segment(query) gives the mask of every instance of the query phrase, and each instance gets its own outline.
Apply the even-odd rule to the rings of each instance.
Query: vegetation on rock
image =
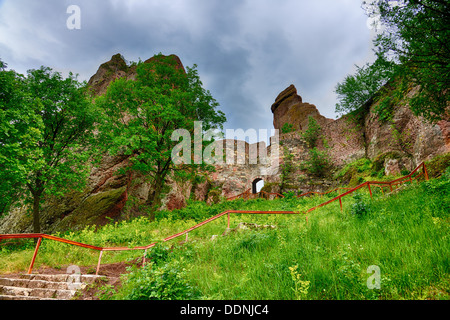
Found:
[[[178,65],[176,60],[169,56],[158,55],[144,63],[138,63],[136,69],[137,76],[135,80],[121,78],[113,82],[108,88],[106,93],[96,99],[96,103],[103,112],[103,118],[99,136],[105,149],[113,155],[119,155],[123,154],[129,156],[131,166],[125,169],[141,173],[149,179],[153,187],[149,192],[147,205],[156,209],[160,207],[163,189],[168,176],[171,172],[186,174],[186,169],[179,171],[172,158],[172,151],[179,141],[172,141],[172,134],[178,129],[187,131],[193,137],[195,121],[201,121],[204,130],[221,128],[225,120],[224,114],[216,109],[218,104],[207,90],[202,88],[202,84],[195,68],[187,68],[187,73]]]
[[[336,110],[342,114],[362,107],[377,94],[380,89],[389,81],[395,81],[395,88],[389,97],[384,98],[378,107],[377,111],[382,119],[388,119],[392,112],[392,107],[398,97],[404,97],[409,87],[418,87],[418,91],[409,99],[410,108],[416,115],[420,115],[431,121],[436,121],[448,118],[447,110],[450,99],[449,85],[450,81],[450,52],[447,42],[449,31],[450,19],[448,2],[436,0],[407,0],[396,3],[388,0],[374,0],[363,3],[369,8],[369,15],[378,14],[381,30],[374,42],[378,59],[374,63],[358,68],[355,74],[347,76],[344,81],[336,86],[336,92],[340,101],[336,106]]]

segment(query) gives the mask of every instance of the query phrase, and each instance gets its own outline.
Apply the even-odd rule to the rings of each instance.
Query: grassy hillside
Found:
[[[274,226],[267,228],[232,231],[222,237],[227,225],[226,216],[189,233],[189,242],[182,245],[175,240],[160,244],[149,251],[148,258],[152,260],[143,268],[131,267],[119,289],[103,288],[99,297],[104,299],[450,299],[450,243],[449,239],[450,185],[450,171],[440,178],[408,185],[388,196],[375,192],[373,200],[364,191],[344,198],[342,213],[338,201],[308,214],[308,219],[303,215],[245,215],[235,214],[231,216],[231,229],[243,222]],[[144,217],[132,221],[112,224],[98,229],[88,228],[80,232],[68,232],[59,236],[86,243],[101,246],[129,246],[146,245],[186,229],[207,218],[229,209],[248,210],[303,210],[325,201],[334,195],[324,197],[288,198],[269,201],[263,200],[238,200],[210,206],[199,202],[191,202],[187,208],[170,212],[162,211],[153,223]],[[59,267],[74,264],[81,266],[96,265],[98,252],[44,240],[35,267],[44,266]],[[0,273],[26,270],[34,249],[29,241],[0,246]],[[142,251],[116,253],[108,252],[103,255],[102,263],[130,260],[142,257]],[[376,284],[372,265],[380,271],[381,289],[369,289],[368,285]]]

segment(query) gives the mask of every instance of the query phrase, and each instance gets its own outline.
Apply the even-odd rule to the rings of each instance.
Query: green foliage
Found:
[[[123,286],[122,293],[124,300],[179,300],[194,299],[198,298],[198,294],[186,278],[186,271],[183,261],[174,260],[169,263],[158,265],[150,263],[139,269],[135,269],[126,276]]]
[[[0,187],[0,192],[5,192],[6,197],[3,201],[9,202],[14,199],[18,202],[22,200],[33,201],[34,231],[39,233],[39,207],[45,193],[59,196],[72,189],[81,189],[85,182],[85,178],[89,172],[86,162],[90,154],[88,147],[96,117],[96,113],[85,92],[84,84],[77,81],[76,77],[70,73],[68,78],[64,79],[59,72],[53,72],[50,68],[42,67],[37,70],[28,70],[27,78],[12,71],[0,71],[0,143],[2,147],[0,151],[0,166],[5,169],[0,170],[0,179],[5,182]],[[3,202],[3,211],[8,207]]]
[[[0,71],[4,71],[4,70],[7,66],[6,62],[5,64],[0,58]]]
[[[450,165],[450,153],[446,153],[446,154],[439,155],[435,157],[431,160],[426,162],[426,166],[430,177],[436,177],[440,175],[445,173],[447,169]]]
[[[285,134],[295,131],[292,124],[288,123],[286,123],[282,126],[281,131],[284,135]]]
[[[294,191],[287,191],[289,192],[285,192],[284,191],[283,196],[288,199],[292,199],[296,196],[296,192]]]
[[[353,196],[354,201],[351,207],[350,213],[357,216],[363,216],[369,213],[370,208],[370,204],[368,202],[367,198],[359,192],[355,192]]]
[[[162,243],[159,243],[156,245],[147,253],[146,258],[150,259],[151,262],[156,265],[159,265],[167,260],[169,256],[170,252],[170,247]]]
[[[416,115],[421,115],[431,121],[437,121],[443,118],[450,99],[450,92],[448,84],[450,83],[450,51],[446,41],[450,32],[448,14],[450,7],[446,1],[430,0],[419,1],[413,0],[406,0],[398,3],[388,0],[371,0],[363,3],[372,9],[368,14],[377,14],[382,24],[381,31],[373,42],[376,49],[377,59],[373,64],[367,64],[362,67],[357,67],[356,74],[347,76],[344,81],[336,86],[339,102],[336,106],[336,111],[342,114],[362,107],[373,100],[379,99],[375,109],[381,120],[386,121],[391,119],[394,106],[405,97],[411,87],[418,86],[418,92],[411,98],[407,98],[411,109]]]
[[[307,144],[308,148],[313,148],[317,146],[317,142],[321,137],[321,128],[316,119],[309,115],[308,120],[308,126],[304,133],[302,135],[303,138]]]
[[[305,162],[301,165],[302,169],[306,170],[313,175],[320,177],[324,176],[328,173],[331,168],[331,163],[330,158],[327,151],[328,146],[321,133],[321,127],[313,117],[309,116],[308,119],[308,127],[302,135],[309,149],[308,151],[309,157]],[[317,148],[318,142],[321,138],[325,147],[324,151]]]
[[[370,178],[373,177],[381,178],[384,174],[384,159],[377,162],[373,162],[369,159],[365,158],[362,158],[355,161],[351,162],[347,164],[333,176],[341,183],[353,187],[358,185]],[[378,163],[382,163],[380,167],[378,167]]]
[[[396,59],[402,66],[402,76],[412,84],[421,86],[418,94],[411,99],[410,103],[412,111],[417,115],[421,115],[433,121],[440,120],[444,115],[450,99],[449,85],[450,81],[450,50],[447,44],[449,33],[449,18],[448,14],[450,7],[448,1],[428,0],[419,1],[411,0],[402,1],[399,5],[391,5],[389,0],[371,1],[377,7],[384,29],[374,42],[379,54]]]
[[[319,150],[316,146],[308,151],[309,155],[309,159],[305,161],[304,166],[308,172],[315,176],[322,177],[326,175],[329,171],[331,167],[331,162],[327,150]]]
[[[130,156],[131,170],[140,172],[148,176],[154,188],[149,192],[148,205],[159,206],[164,185],[168,174],[175,168],[172,158],[172,150],[179,143],[171,140],[173,132],[178,129],[187,130],[192,137],[194,130],[194,121],[201,121],[204,130],[221,128],[225,120],[224,113],[215,109],[218,105],[209,92],[204,89],[195,68],[187,68],[187,74],[183,69],[178,67],[176,59],[158,54],[148,63],[138,63],[136,69],[137,76],[135,80],[128,80],[122,77],[112,83],[104,96],[98,98],[96,102],[104,112],[100,135],[104,146],[112,155],[123,154]],[[190,170],[196,167],[190,165]],[[186,170],[180,173],[185,174]]]
[[[388,61],[381,56],[380,55],[373,64],[367,64],[362,67],[356,66],[356,73],[353,75],[348,75],[343,81],[343,82],[336,85],[335,91],[338,95],[339,103],[336,104],[336,111],[341,114],[351,112],[359,109],[371,100],[375,95],[387,82],[394,74],[394,63]]]

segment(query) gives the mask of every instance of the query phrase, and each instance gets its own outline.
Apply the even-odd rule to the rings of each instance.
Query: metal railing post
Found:
[[[370,188],[370,183],[367,183],[367,184],[371,198],[373,198],[372,193],[371,186]]]
[[[99,256],[97,267],[96,271],[96,275],[98,275],[99,270],[101,262],[102,254],[103,254],[103,250],[101,250]]]
[[[429,178],[427,169],[424,162],[423,165],[423,169],[425,176],[425,178],[428,182]]]
[[[32,260],[29,267],[28,272],[28,274],[31,274],[35,261],[42,239],[42,237],[39,237],[36,245]]]
[[[142,266],[144,266],[146,261],[147,249],[145,249],[144,252],[143,258],[143,262]]]

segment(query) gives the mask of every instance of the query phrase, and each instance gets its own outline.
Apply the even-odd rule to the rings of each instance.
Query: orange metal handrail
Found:
[[[372,197],[371,185],[379,186],[383,190],[383,185],[388,185],[392,192],[392,185],[394,185],[417,179],[423,174],[428,181],[428,175],[426,167],[424,163],[422,163],[408,175],[389,182],[377,181],[369,181],[352,188],[344,193],[312,208],[311,208],[304,212],[284,211],[256,211],[252,210],[248,211],[236,210],[229,210],[216,215],[190,228],[161,240],[164,242],[186,235],[186,239],[188,233],[200,227],[225,215],[229,216],[228,217],[227,227],[230,228],[230,213],[241,214],[306,214],[335,201],[339,199],[341,211],[343,210],[341,198],[350,194],[357,190],[366,186],[368,187],[370,194]],[[104,251],[116,251],[139,250],[146,250],[155,246],[157,242],[151,244],[147,246],[127,247],[100,247],[82,243],[54,236],[40,233],[32,233],[30,234],[0,234],[0,241],[4,239],[15,239],[38,238],[38,239],[28,273],[31,274],[32,270],[42,239],[47,239],[94,250],[100,251],[97,267],[96,274],[98,274],[102,256]],[[348,188],[338,188],[321,194],[326,194],[341,189],[350,189]],[[424,171],[413,178],[413,175],[421,168]],[[303,196],[315,192],[310,192],[299,196]],[[144,255],[144,264],[145,262],[145,253]],[[248,190],[242,194],[245,194]],[[402,180],[409,179],[406,181]]]
[[[89,249],[100,251],[96,274],[98,274],[102,256],[104,251],[117,251],[146,250],[155,246],[159,242],[155,242],[147,246],[127,247],[100,247],[86,244],[58,237],[40,233],[32,233],[30,234],[0,234],[0,241],[3,239],[25,239],[38,238],[38,240],[28,272],[28,274],[31,274],[33,267],[41,242],[43,238],[52,240]],[[228,229],[230,225],[230,213],[243,214],[298,214],[298,212],[290,211],[257,211],[253,210],[249,211],[235,210],[228,210],[212,217],[188,229],[163,239],[162,242],[165,242],[187,234],[192,231],[204,225],[225,215],[228,215]]]
[[[319,205],[309,209],[303,213],[308,213],[326,205],[335,201],[339,199],[341,210],[343,210],[342,203],[342,197],[350,194],[357,190],[366,186],[368,187],[371,198],[372,196],[372,192],[370,186],[373,185],[379,186],[380,185],[388,185],[392,192],[392,186],[395,185],[406,182],[410,182],[414,179],[418,179],[423,173],[427,181],[429,179],[425,163],[421,163],[418,167],[409,174],[405,176],[392,181],[387,182],[383,181],[368,181],[361,184],[350,190]],[[412,176],[422,167],[423,172],[414,177]]]

